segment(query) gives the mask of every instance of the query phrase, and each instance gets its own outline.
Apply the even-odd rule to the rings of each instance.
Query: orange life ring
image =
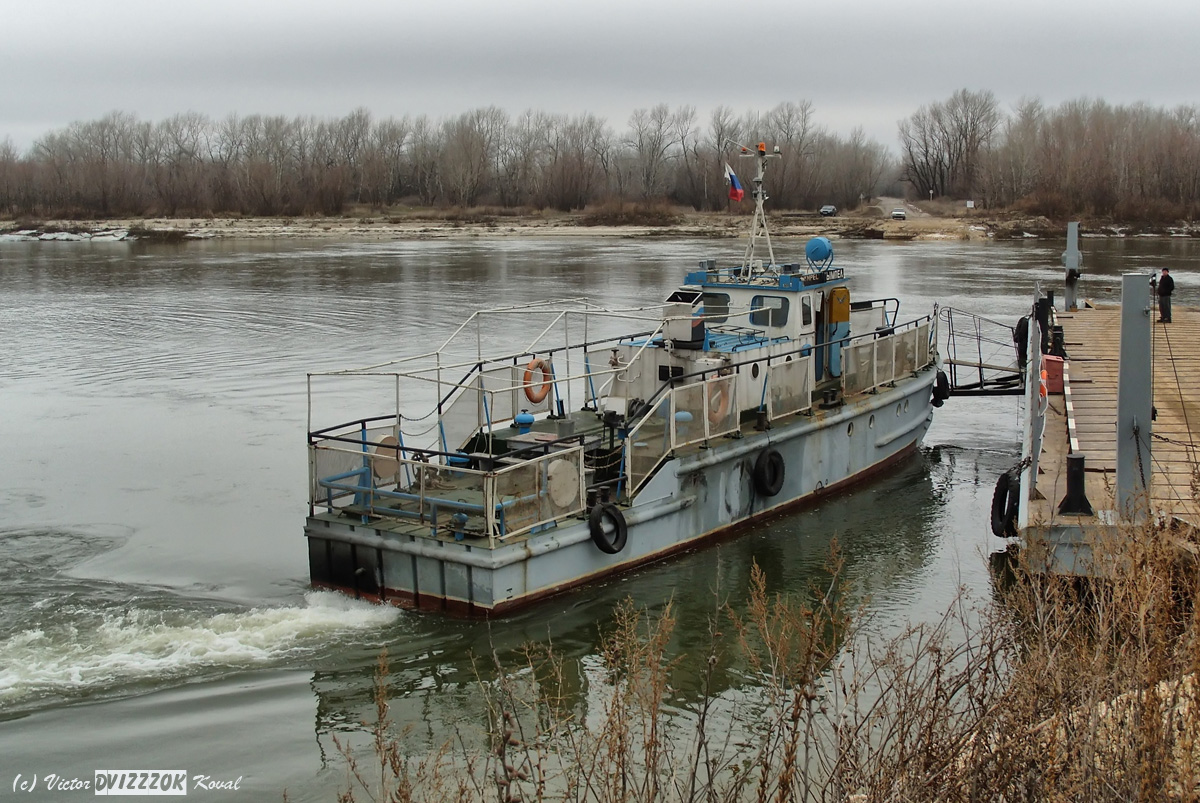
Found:
[[[706,390],[708,405],[708,419],[711,426],[719,426],[729,413],[733,396],[731,382],[727,380],[726,382],[710,381]],[[714,398],[719,399],[719,403],[714,404]]]
[[[527,365],[523,377],[524,391],[527,398],[531,403],[539,403],[546,399],[552,387],[552,375],[549,363],[545,359],[533,358]],[[540,387],[534,387],[534,381],[533,374],[536,369],[541,373],[542,383]]]
[[[1040,374],[1039,391],[1040,396],[1044,399],[1047,397],[1048,389],[1048,371],[1043,369]]]

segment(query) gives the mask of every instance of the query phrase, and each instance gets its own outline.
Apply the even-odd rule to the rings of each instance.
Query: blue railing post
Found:
[[[585,374],[587,377],[587,382],[589,391],[589,395],[594,407],[598,409],[598,401],[595,388],[593,375],[590,366],[590,361],[586,349],[584,354],[585,370]]]

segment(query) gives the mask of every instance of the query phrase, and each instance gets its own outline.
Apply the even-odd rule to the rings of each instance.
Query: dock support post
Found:
[[[1069,222],[1067,232],[1067,247],[1061,258],[1063,265],[1066,269],[1064,301],[1065,311],[1077,311],[1077,286],[1081,273],[1081,253],[1078,247],[1078,222]]]
[[[1151,421],[1153,401],[1152,382],[1150,277],[1145,274],[1124,274],[1122,278],[1122,294],[1116,437],[1116,512],[1118,517],[1131,521],[1139,520],[1148,510],[1151,470]]]

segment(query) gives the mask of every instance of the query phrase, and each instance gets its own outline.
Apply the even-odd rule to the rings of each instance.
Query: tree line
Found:
[[[216,214],[275,215],[340,214],[351,205],[496,206],[570,211],[608,200],[666,201],[711,210],[726,208],[725,160],[739,169],[734,142],[778,144],[784,157],[772,165],[770,192],[777,207],[800,208],[827,203],[852,204],[872,192],[890,166],[888,150],[856,130],[845,138],[816,125],[810,102],[784,102],[767,112],[738,115],[720,106],[702,123],[693,106],[671,108],[664,104],[633,111],[621,132],[590,113],[571,116],[530,110],[515,116],[492,106],[437,120],[424,116],[376,119],[364,108],[339,118],[232,115],[218,121],[192,111],[151,123],[126,112],[113,112],[98,120],[79,122],[42,136],[23,155],[7,140],[0,144],[0,210],[13,214],[57,214],[77,216]]]
[[[728,207],[723,165],[729,161],[747,185],[754,168],[737,160],[737,143],[779,145],[783,158],[772,162],[769,189],[775,209],[810,209],[829,203],[849,209],[878,194],[974,200],[979,207],[1023,209],[1056,217],[1085,214],[1123,218],[1192,218],[1200,197],[1200,118],[1197,107],[1112,106],[1101,100],[1075,100],[1052,108],[1027,98],[1006,112],[990,92],[963,89],[898,121],[899,156],[858,129],[843,137],[818,124],[811,101],[784,102],[767,111],[738,114],[723,105],[701,120],[694,107],[660,105],[634,110],[620,131],[593,114],[566,115],[530,110],[514,116],[494,106],[436,120],[426,115],[378,118],[361,108],[339,118],[232,115],[218,120],[190,111],[154,123],[120,111],[47,133],[21,154],[7,138],[0,143],[0,214],[15,216],[336,215],[361,205],[381,208],[396,205],[574,210],[609,201],[666,201],[702,211]]]
[[[1193,220],[1200,200],[1200,107],[1156,108],[1146,104],[1112,105],[1101,99],[1077,99],[1049,108],[1039,99],[1022,99],[1006,114],[991,92],[961,90],[944,100],[922,107],[898,125],[902,177],[911,184],[916,198],[939,197],[970,199],[987,208],[1018,208],[1059,218],[1080,214],[1128,220]]]

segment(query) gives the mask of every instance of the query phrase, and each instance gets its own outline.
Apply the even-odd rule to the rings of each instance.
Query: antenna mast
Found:
[[[775,145],[773,153],[767,154],[765,143],[759,142],[755,153],[744,146],[739,146],[741,150],[740,157],[757,159],[757,173],[752,180],[755,209],[751,233],[741,267],[741,273],[744,278],[751,274],[751,261],[756,241],[760,235],[765,238],[770,259],[769,267],[773,269],[776,263],[765,216],[764,203],[768,198],[763,188],[763,182],[767,159],[782,157],[779,148]]]

